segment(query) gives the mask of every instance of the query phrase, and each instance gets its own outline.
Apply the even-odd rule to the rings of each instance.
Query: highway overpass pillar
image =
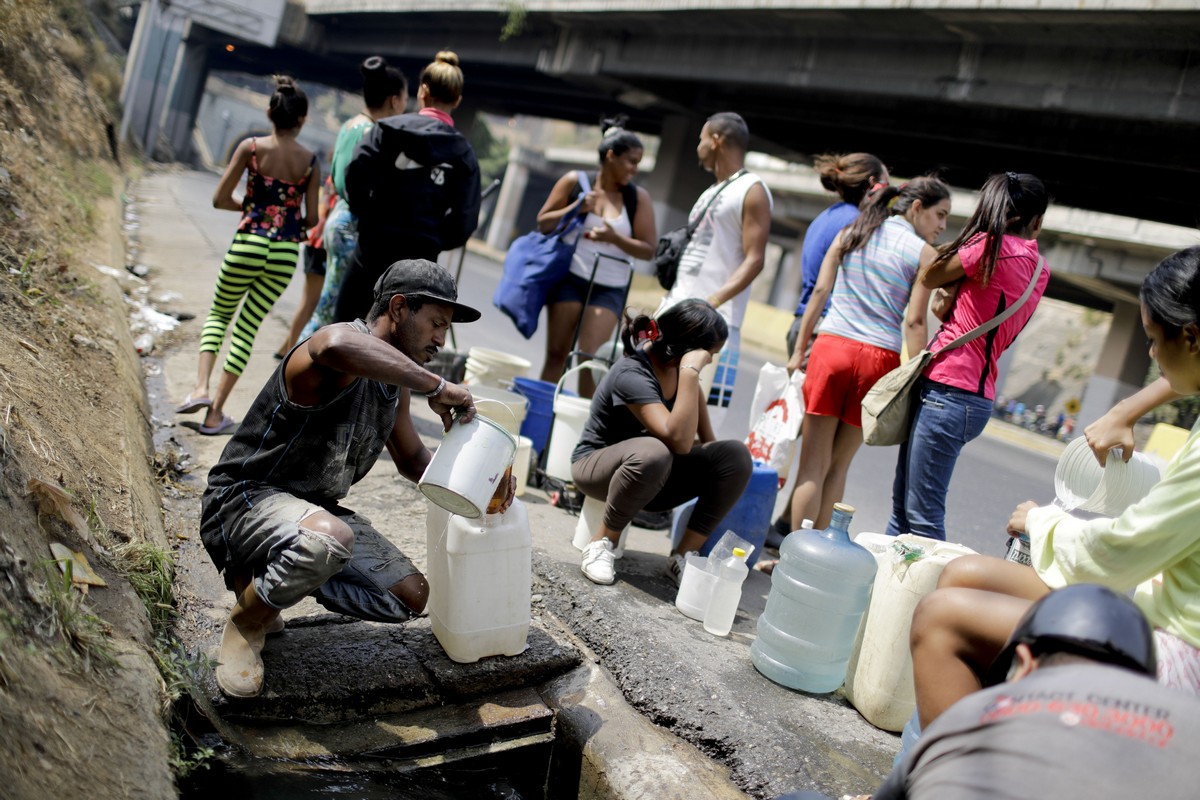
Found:
[[[529,180],[530,170],[521,147],[515,144],[511,149],[503,180],[486,235],[486,244],[497,251],[506,251],[516,232],[516,223]]]
[[[1150,359],[1141,322],[1140,307],[1136,303],[1118,302],[1114,307],[1111,324],[1094,373],[1086,384],[1075,430],[1079,431],[1105,413],[1117,402],[1141,389],[1150,365]]]
[[[671,116],[664,120],[654,167],[643,182],[654,203],[657,228],[660,233],[676,228],[686,223],[688,214],[699,195],[714,181],[713,176],[698,165],[696,150],[703,119],[685,116]]]

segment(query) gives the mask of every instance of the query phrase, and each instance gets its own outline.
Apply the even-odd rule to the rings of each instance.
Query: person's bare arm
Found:
[[[927,288],[932,289],[947,285],[961,279],[965,276],[965,271],[957,252],[946,260],[942,261],[935,266],[930,264],[922,268],[918,281]]]
[[[1085,439],[1099,463],[1104,466],[1109,451],[1116,447],[1122,448],[1122,459],[1128,463],[1134,452],[1134,440],[1133,427],[1137,420],[1159,406],[1184,396],[1172,390],[1166,377],[1161,377],[1131,396],[1119,402],[1101,417],[1086,427],[1084,431]]]
[[[911,290],[910,299],[905,313],[903,333],[908,356],[913,357],[923,349],[928,341],[927,319],[931,290],[916,280]],[[928,245],[923,245],[920,261],[922,269],[937,256],[936,250]]]
[[[300,405],[317,405],[329,399],[358,378],[365,378],[427,394],[435,390],[442,383],[442,378],[421,366],[398,350],[374,336],[355,330],[348,325],[339,324],[322,327],[288,359],[285,374],[289,399]],[[455,418],[453,412],[458,409],[458,419],[465,422],[473,418],[475,410],[470,392],[464,387],[447,382],[435,398],[429,398],[429,406],[440,416],[447,431]]]
[[[745,197],[742,215],[742,241],[744,257],[725,284],[713,293],[708,299],[715,307],[736,297],[760,274],[765,262],[765,251],[771,224],[771,215],[770,204],[766,190],[761,182],[751,187]]]
[[[816,282],[811,293],[803,315],[794,350],[786,365],[790,374],[799,369],[810,338],[825,308],[826,300],[833,288],[841,258],[842,232],[839,232],[825,253]]]
[[[419,481],[433,455],[422,441],[413,424],[411,412],[411,392],[406,389],[401,389],[395,422],[386,444],[393,461],[400,475],[414,482]]]
[[[691,451],[700,430],[701,408],[705,401],[700,386],[699,373],[711,360],[712,354],[705,350],[692,350],[683,356],[680,362],[675,401],[671,410],[661,403],[634,405],[627,406],[631,412],[652,436],[664,442],[673,453],[685,454]]]
[[[311,229],[316,226],[321,216],[321,178],[319,164],[314,162],[306,188],[305,203],[306,214],[305,219],[305,229]]]
[[[594,192],[585,193],[573,202],[569,198],[578,184],[578,176],[573,172],[568,172],[558,179],[537,216],[537,225],[540,232],[549,233],[554,230],[564,216],[575,213],[591,211],[596,201]]]
[[[587,238],[613,244],[632,257],[641,260],[648,260],[654,256],[657,244],[657,236],[652,204],[649,193],[638,186],[638,207],[635,217],[631,224],[633,236],[629,237],[620,234],[605,222],[600,226],[586,232]]]
[[[213,207],[221,210],[242,211],[242,200],[234,197],[233,192],[240,180],[243,173],[248,167],[251,154],[251,140],[247,139],[238,145],[213,194],[212,203]]]

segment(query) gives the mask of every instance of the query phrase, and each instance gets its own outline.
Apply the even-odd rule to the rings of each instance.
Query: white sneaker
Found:
[[[606,538],[592,542],[583,551],[581,562],[581,570],[587,578],[597,584],[606,585],[612,584],[615,579],[615,558],[611,541]]]

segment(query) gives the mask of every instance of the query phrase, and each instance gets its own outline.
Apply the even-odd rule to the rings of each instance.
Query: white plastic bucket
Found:
[[[482,518],[503,474],[513,462],[517,447],[517,438],[499,423],[478,413],[470,423],[462,424],[456,421],[445,434],[441,443],[418,483],[418,488],[429,500],[454,514],[470,519]]]
[[[494,421],[499,423],[514,436],[519,436],[521,426],[526,416],[529,406],[529,401],[524,395],[487,385],[470,385],[469,390],[476,401],[491,401],[502,404],[508,409],[509,414],[496,414]]]
[[[566,481],[571,481],[571,456],[578,443],[590,414],[591,400],[587,398],[573,397],[562,394],[563,383],[568,376],[583,369],[591,369],[606,373],[609,368],[602,363],[593,361],[587,361],[565,372],[558,382],[553,401],[554,419],[548,443],[545,473],[551,477]]]
[[[585,497],[577,523],[572,545],[582,552],[592,541],[596,532],[603,523],[603,516],[606,503],[591,497]],[[621,558],[624,553],[624,548],[630,525],[626,525],[621,532],[618,544],[613,553],[614,558]]]
[[[532,439],[525,436],[519,436],[516,454],[513,464],[513,473],[516,483],[515,496],[521,497],[524,493],[528,482],[531,469],[532,451]]]
[[[675,602],[677,609],[686,616],[702,622],[718,577],[716,574],[706,571],[707,558],[694,554],[688,554]]]
[[[1106,466],[1101,468],[1083,436],[1074,439],[1062,453],[1055,471],[1055,488],[1058,504],[1067,511],[1077,509],[1111,517],[1119,516],[1126,508],[1142,499],[1161,478],[1161,472],[1156,460],[1137,451],[1129,462],[1125,463],[1118,451],[1110,451],[1106,460]]]
[[[528,375],[532,365],[528,360],[501,351],[480,347],[471,347],[468,353],[464,383],[472,386],[483,385],[504,388],[510,387],[515,377]]]

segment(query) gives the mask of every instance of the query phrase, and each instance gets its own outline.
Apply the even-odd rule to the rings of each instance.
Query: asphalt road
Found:
[[[1028,498],[1046,503],[1053,499],[1054,458],[984,435],[966,447],[955,470],[947,511],[948,538],[985,553],[1001,556],[1007,538],[1003,528],[1014,506]],[[480,255],[469,252],[463,262],[460,280],[460,300],[483,311],[479,322],[454,327],[458,351],[467,352],[471,346],[483,346],[519,355],[534,363],[535,374],[540,368],[545,347],[544,326],[527,341],[490,301],[500,274],[500,264]],[[890,514],[891,491],[897,448],[861,448],[849,475],[845,500],[857,509],[852,531],[883,532]],[[196,201],[193,221],[223,252],[236,224],[235,214],[213,210],[209,201],[218,176],[193,172],[179,174],[180,187]],[[748,420],[754,385],[764,359],[751,352],[743,352],[730,419]],[[302,281],[295,278],[272,312],[287,321],[298,303]],[[460,251],[442,254],[441,260],[452,272],[458,269]],[[256,349],[275,348],[277,342],[256,342]]]

